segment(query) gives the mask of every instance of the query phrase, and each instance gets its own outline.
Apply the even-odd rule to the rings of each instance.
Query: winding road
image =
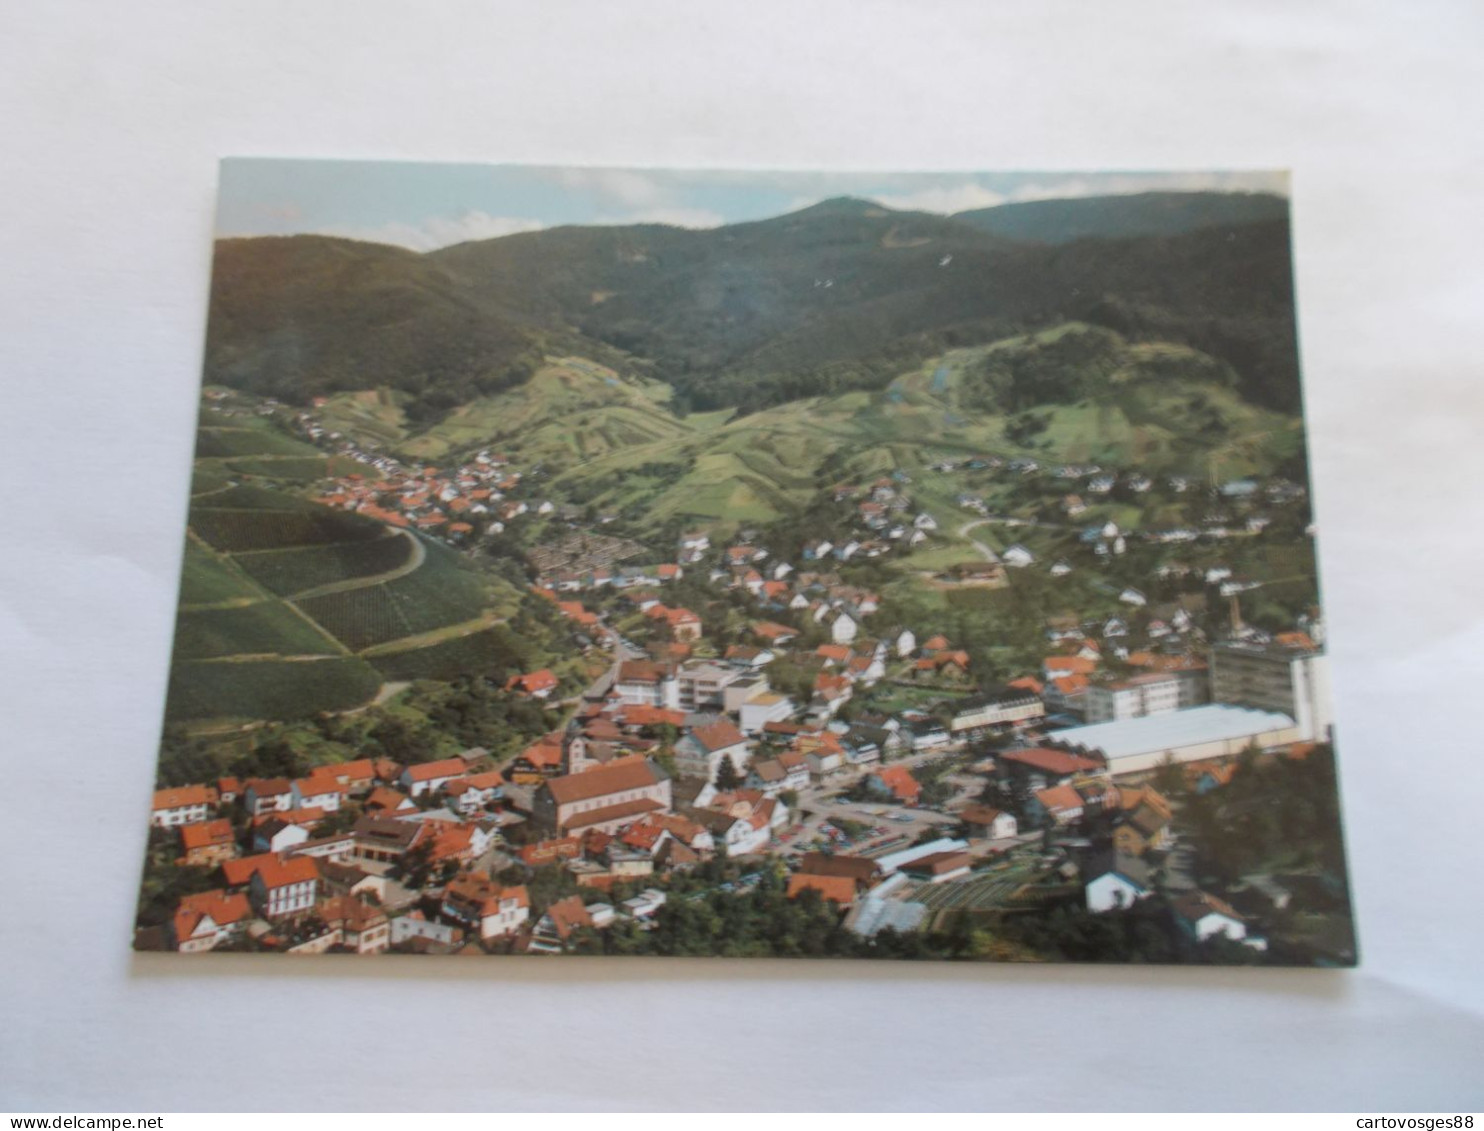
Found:
[[[957,529],[958,536],[966,539],[975,547],[988,562],[998,564],[1000,560],[998,553],[986,544],[968,537],[968,532],[977,527],[1001,521],[993,518],[981,518],[964,524]]]

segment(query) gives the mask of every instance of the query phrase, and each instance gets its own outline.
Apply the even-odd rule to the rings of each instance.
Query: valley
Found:
[[[766,220],[697,231],[656,225],[555,227],[418,254],[311,235],[220,243],[142,930],[175,949],[878,956],[1322,964],[1353,962],[1337,820],[1305,444],[1297,388],[1285,206],[1275,198],[1156,194],[936,217],[841,197]],[[283,868],[302,871],[310,902],[180,940],[198,895],[236,905]],[[212,810],[223,854],[171,859],[170,828],[196,829]],[[1256,806],[1282,812],[1287,841],[1267,826],[1228,830]],[[341,880],[380,887],[376,902],[316,891]],[[1273,889],[1302,892],[1303,921],[1264,901]],[[334,915],[376,923],[358,935]]]

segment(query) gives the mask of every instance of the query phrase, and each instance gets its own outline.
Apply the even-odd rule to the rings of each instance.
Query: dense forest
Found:
[[[655,225],[559,228],[464,244],[423,255],[395,248],[313,236],[221,241],[216,249],[206,379],[294,401],[335,390],[387,386],[409,393],[412,420],[431,420],[474,397],[522,383],[548,349],[569,349],[672,384],[677,411],[737,408],[745,412],[803,397],[882,387],[896,374],[940,352],[1070,320],[1104,325],[1133,341],[1160,340],[1190,345],[1229,365],[1241,393],[1256,404],[1293,412],[1299,395],[1287,221],[1274,205],[1215,194],[1192,194],[1152,231],[1115,211],[1100,219],[1076,201],[1087,237],[1060,244],[1008,239],[975,220],[896,211],[860,199],[833,200],[769,220],[698,231]]]

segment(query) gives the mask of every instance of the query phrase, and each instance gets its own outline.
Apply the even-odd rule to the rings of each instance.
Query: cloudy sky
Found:
[[[1016,201],[1166,190],[1288,191],[1286,174],[1266,171],[1088,173],[1084,172],[891,174],[822,172],[666,171],[606,168],[596,169],[345,161],[230,159],[222,163],[217,229],[220,237],[317,233],[395,244],[419,250],[565,224],[616,224],[654,222],[701,229],[778,215],[830,197],[847,195],[871,199],[893,208],[948,213]]]

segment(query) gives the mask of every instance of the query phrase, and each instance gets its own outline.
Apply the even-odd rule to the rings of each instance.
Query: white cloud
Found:
[[[706,229],[718,227],[726,223],[726,218],[719,213],[705,209],[661,206],[637,211],[618,216],[598,218],[594,223],[601,224],[663,224],[693,229]]]
[[[967,181],[952,185],[936,185],[905,193],[877,195],[872,198],[887,207],[900,210],[948,214],[1003,204],[1009,199],[1006,195],[993,191],[974,181]]]
[[[1018,186],[1007,195],[1010,200],[1019,201],[1130,194],[1154,191],[1185,192],[1208,191],[1239,191],[1287,194],[1288,180],[1286,173],[1273,171],[1187,171],[1167,173],[1072,174],[1060,177],[1052,176]]]
[[[1129,194],[1153,191],[1251,191],[1288,195],[1287,173],[1262,171],[1192,171],[1167,173],[1078,173],[1041,175],[1000,192],[971,179],[953,183],[940,183],[891,194],[874,194],[872,198],[890,208],[948,214],[1014,202]]]
[[[669,197],[669,188],[660,177],[633,170],[613,169],[579,169],[556,170],[557,181],[564,186],[628,208],[657,207]]]
[[[417,251],[429,251],[468,241],[489,239],[547,227],[543,222],[528,218],[493,216],[480,210],[471,210],[454,217],[444,216],[429,217],[419,223],[391,222],[383,225],[367,227],[342,226],[319,229],[320,234],[401,246]]]

